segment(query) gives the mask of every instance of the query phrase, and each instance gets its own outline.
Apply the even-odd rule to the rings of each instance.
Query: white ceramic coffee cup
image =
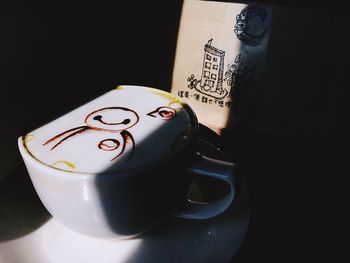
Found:
[[[166,217],[170,215],[193,219],[207,219],[222,213],[235,200],[236,188],[233,164],[202,156],[196,149],[195,144],[198,128],[197,118],[190,107],[169,93],[156,89],[138,86],[119,86],[119,87],[18,139],[18,146],[34,186],[41,200],[49,212],[62,223],[73,230],[85,235],[102,238],[118,238],[138,235],[157,225]],[[207,204],[186,203],[186,195],[193,174],[214,177],[227,183],[230,189],[227,195],[220,200]]]

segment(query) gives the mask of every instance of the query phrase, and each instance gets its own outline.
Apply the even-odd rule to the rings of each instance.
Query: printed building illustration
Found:
[[[200,84],[200,89],[201,87],[203,93],[205,93],[210,96],[215,97],[222,97],[226,96],[227,91],[223,87],[223,82],[224,60],[225,52],[216,48],[212,46],[212,39],[210,39],[204,48],[204,55],[202,73]]]

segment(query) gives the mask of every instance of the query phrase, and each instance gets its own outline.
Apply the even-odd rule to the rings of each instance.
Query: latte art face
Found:
[[[101,173],[113,171],[125,171],[144,168],[165,160],[183,149],[191,141],[197,127],[196,117],[188,106],[169,93],[159,90],[150,88],[133,86],[119,86],[119,87],[84,105],[52,122],[45,125],[28,134],[22,139],[26,148],[34,158],[47,165],[62,170],[81,173]]]
[[[139,118],[136,112],[132,110],[127,108],[115,107],[108,107],[106,108],[99,109],[87,115],[85,119],[85,122],[89,127],[97,129],[116,131],[121,130],[127,129],[133,126],[138,122]]]

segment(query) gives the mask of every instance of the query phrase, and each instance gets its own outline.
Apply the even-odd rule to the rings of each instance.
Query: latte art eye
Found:
[[[175,114],[173,111],[165,110],[161,110],[160,112],[159,110],[159,115],[163,118],[165,119],[169,119],[173,117]]]
[[[96,115],[96,116],[92,118],[95,120],[100,121],[102,117],[101,115]]]
[[[156,109],[156,110],[149,113],[147,115],[152,117],[159,118],[164,120],[168,120],[173,119],[176,115],[176,111],[172,108],[164,106]]]

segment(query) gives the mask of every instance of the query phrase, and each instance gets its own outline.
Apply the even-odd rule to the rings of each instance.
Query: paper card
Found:
[[[254,83],[261,74],[264,65],[264,61],[269,34],[272,9],[269,5],[190,0],[185,0],[183,5],[176,50],[171,92],[186,102],[194,109],[200,122],[210,127],[217,132],[224,128],[228,128],[234,120],[234,111],[235,95],[238,90]]]

